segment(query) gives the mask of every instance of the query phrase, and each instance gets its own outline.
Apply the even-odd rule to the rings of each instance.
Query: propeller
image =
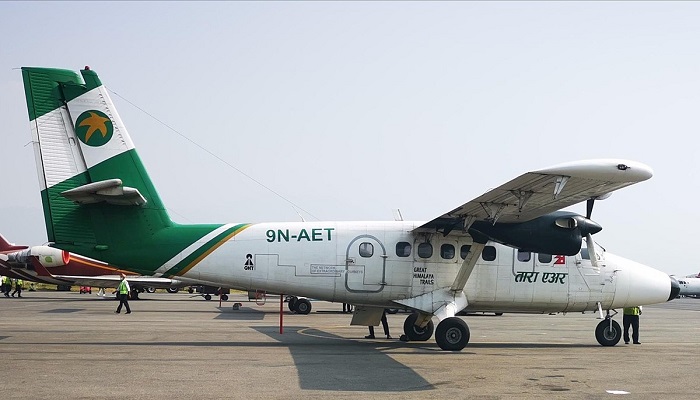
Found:
[[[599,268],[599,266],[596,254],[594,241],[592,237],[592,233],[597,233],[589,230],[586,234],[586,240],[589,257],[594,268]],[[591,217],[594,205],[596,199],[604,199],[609,197],[610,193],[602,196],[589,198],[586,205],[586,220],[592,222]],[[595,224],[599,227],[601,225]]]

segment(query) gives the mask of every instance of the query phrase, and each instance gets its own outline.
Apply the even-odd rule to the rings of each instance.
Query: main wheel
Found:
[[[209,294],[205,294],[204,297],[205,300],[208,301],[212,299],[212,296]]]
[[[288,307],[291,312],[295,312],[296,311],[295,306],[298,299],[296,296],[290,296],[288,302]]]
[[[470,337],[470,332],[466,323],[461,318],[455,317],[449,317],[439,323],[435,332],[435,338],[437,343],[441,349],[449,351],[459,351],[463,349],[469,341]]]
[[[152,287],[146,287],[145,290],[147,293],[154,293],[156,292],[156,288]]]
[[[178,293],[180,289],[176,287],[170,287],[165,290],[169,293]]]
[[[221,294],[221,300],[223,301],[227,301],[228,299],[228,295],[226,294]]]
[[[619,324],[615,320],[607,319],[600,322],[597,326],[595,330],[595,335],[598,342],[603,346],[615,346],[620,340],[622,336],[622,330]]]
[[[426,326],[422,328],[415,325],[418,317],[418,313],[413,313],[407,317],[404,323],[404,332],[407,338],[412,341],[426,341],[430,339],[434,331],[434,325],[431,319]]]
[[[312,307],[310,302],[309,300],[304,298],[299,298],[295,303],[295,312],[299,314],[306,315],[310,313]]]

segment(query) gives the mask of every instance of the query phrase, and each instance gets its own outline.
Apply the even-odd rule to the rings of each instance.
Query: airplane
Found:
[[[93,286],[105,288],[116,288],[121,280],[120,273],[126,274],[130,283],[132,299],[138,299],[139,293],[157,288],[163,288],[173,293],[185,284],[181,281],[159,277],[141,276],[129,271],[117,268],[101,261],[92,259],[52,247],[46,246],[29,246],[12,244],[0,233],[0,275],[41,283],[59,285]]]
[[[694,297],[700,297],[700,273],[685,276],[681,278],[677,278],[680,288],[679,296]]]
[[[470,331],[465,321],[455,315],[460,311],[540,313],[597,312],[601,320],[594,333],[599,344],[612,347],[619,342],[622,330],[613,317],[621,307],[661,303],[675,298],[680,289],[677,281],[659,270],[609,253],[591,238],[603,227],[590,219],[595,201],[606,198],[614,191],[651,178],[652,169],[637,161],[610,159],[570,162],[526,173],[429,221],[228,223],[224,224],[179,224],[171,220],[108,93],[96,72],[87,67],[79,72],[55,68],[23,67],[22,72],[48,237],[52,247],[88,256],[141,274],[170,278],[203,280],[241,290],[263,290],[356,305],[350,325],[378,325],[384,308],[406,307],[414,311],[405,319],[403,341],[428,341],[432,336],[443,351],[460,351],[469,343]],[[586,216],[561,209],[586,201]]]

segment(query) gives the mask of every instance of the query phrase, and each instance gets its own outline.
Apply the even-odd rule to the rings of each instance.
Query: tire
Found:
[[[288,307],[291,312],[296,312],[295,305],[298,299],[296,296],[291,296],[290,298],[289,296]]]
[[[226,294],[222,294],[221,296],[221,300],[223,301],[227,301],[228,299],[228,295]]]
[[[189,287],[188,289],[188,293],[192,294],[194,292],[194,288],[193,287]]]
[[[306,315],[310,313],[312,306],[309,300],[304,298],[299,298],[295,303],[295,307],[294,305],[295,312],[302,315]]]
[[[437,343],[442,350],[451,351],[460,351],[466,346],[470,338],[470,332],[466,323],[461,318],[455,317],[449,317],[439,323],[435,332],[435,338]]]
[[[620,340],[622,336],[622,330],[619,324],[615,320],[607,319],[600,322],[597,326],[595,330],[595,335],[598,342],[603,346],[615,346]]]
[[[153,287],[146,287],[145,290],[147,293],[155,293],[156,291],[157,290]]]
[[[205,294],[204,297],[205,300],[208,301],[212,299],[212,296],[209,294]]]
[[[169,293],[175,294],[173,293],[178,293],[180,289],[176,287],[170,287],[165,290]]]
[[[389,314],[397,314],[399,311],[399,309],[397,308],[390,308],[385,311]]]
[[[421,328],[415,325],[418,318],[418,313],[413,313],[407,317],[404,323],[404,332],[407,338],[412,341],[426,341],[430,339],[434,331],[434,325],[431,319],[425,327]]]

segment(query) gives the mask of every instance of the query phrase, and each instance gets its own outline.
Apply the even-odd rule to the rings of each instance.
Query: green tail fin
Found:
[[[129,265],[143,273],[151,273],[188,246],[222,225],[198,225],[182,226],[172,222],[145,169],[108,93],[95,72],[86,68],[78,74],[72,71],[59,69],[26,67],[22,70],[36,159],[48,237],[59,248],[119,265]]]

